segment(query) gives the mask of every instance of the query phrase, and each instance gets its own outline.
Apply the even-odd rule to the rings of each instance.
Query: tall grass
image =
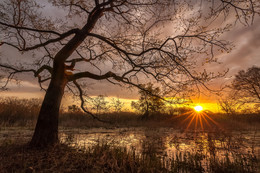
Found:
[[[30,126],[34,125],[37,119],[38,112],[39,114],[41,100],[39,99],[19,99],[15,97],[8,97],[4,98],[0,98],[0,125],[3,126]]]

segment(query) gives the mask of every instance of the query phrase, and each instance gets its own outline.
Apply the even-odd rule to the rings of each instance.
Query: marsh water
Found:
[[[82,149],[87,149],[97,144],[111,144],[114,146],[125,147],[129,150],[133,150],[140,154],[149,153],[153,153],[159,156],[170,158],[181,152],[195,153],[199,152],[203,154],[220,158],[225,157],[228,153],[229,155],[238,154],[243,155],[252,154],[259,158],[260,158],[260,132],[257,130],[229,131],[229,132],[220,130],[212,131],[183,131],[170,128],[144,128],[141,127],[137,128],[117,128],[107,129],[103,128],[81,129],[60,129],[60,141],[71,146]],[[33,131],[29,129],[6,128],[0,130],[0,142],[7,141],[11,139],[25,140],[29,140]]]
[[[182,131],[170,128],[131,128],[109,129],[97,128],[99,129],[81,130],[64,130],[61,134],[61,141],[69,144],[69,145],[85,149],[97,144],[111,144],[115,146],[125,147],[129,150],[135,150],[138,154],[150,153],[154,153],[159,156],[172,157],[181,152],[187,152],[192,154],[198,152],[202,153],[205,155],[216,156],[220,158],[224,157],[228,154],[232,155],[235,154],[252,154],[259,158],[260,156],[260,135],[259,131],[238,131],[226,132],[221,130],[208,132],[202,131]]]

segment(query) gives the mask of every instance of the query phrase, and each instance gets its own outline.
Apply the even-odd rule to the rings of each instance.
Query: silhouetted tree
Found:
[[[134,102],[134,100],[131,104],[132,108],[133,108],[139,111],[144,114],[143,115],[142,118],[144,119],[148,118],[150,114],[154,114],[157,113],[162,112],[165,105],[164,101],[159,97],[158,97],[160,93],[160,89],[159,87],[155,87],[155,89],[151,83],[148,83],[145,87],[144,85],[145,91],[141,90],[139,92],[140,96],[139,101]]]
[[[260,102],[260,68],[258,67],[253,66],[245,71],[243,70],[239,71],[238,74],[235,75],[235,78],[232,83],[232,88],[239,97],[244,98],[244,101],[255,102]]]
[[[245,104],[238,101],[240,100],[236,99],[235,99],[231,97],[230,96],[230,95],[225,98],[222,98],[218,100],[218,105],[219,105],[221,110],[225,113],[231,115],[238,113],[242,108],[242,106]]]
[[[228,114],[245,113],[252,113],[257,112],[258,108],[256,103],[259,103],[260,99],[260,68],[258,67],[252,66],[254,67],[249,68],[245,71],[246,70],[241,70],[236,74],[234,79],[231,84],[228,91],[230,91],[225,96],[225,97],[220,98],[218,102],[221,109],[223,111]]]
[[[230,29],[229,25],[217,29],[214,23],[217,18],[226,17],[230,14],[234,14],[234,21],[238,20],[242,23],[247,25],[259,11],[259,0],[232,0],[234,1],[219,0],[201,1],[201,9],[192,7],[199,5],[192,1],[146,0],[63,0],[46,1],[24,0],[1,0],[0,5],[0,13],[1,49],[12,51],[19,50],[21,56],[17,55],[16,63],[12,61],[6,61],[1,57],[0,66],[6,76],[6,82],[2,85],[2,89],[6,88],[9,82],[13,80],[20,73],[24,72],[31,73],[37,78],[41,88],[47,90],[42,104],[34,134],[30,144],[37,147],[45,147],[49,145],[53,145],[58,142],[58,120],[60,105],[65,89],[71,91],[81,99],[81,107],[84,111],[97,118],[86,109],[83,87],[83,80],[105,80],[114,84],[133,86],[145,91],[141,84],[147,83],[147,77],[152,82],[160,82],[164,88],[165,93],[179,93],[185,88],[190,87],[194,84],[202,84],[215,76],[205,72],[201,73],[194,70],[199,68],[195,62],[215,62],[214,54],[217,50],[230,52],[227,41],[219,39],[220,34]],[[48,7],[57,12],[57,16],[50,14]],[[47,89],[43,86],[43,82],[47,85]],[[213,26],[208,24],[212,22]]]
[[[118,98],[112,98],[112,100],[110,104],[110,105],[113,109],[115,112],[120,112],[124,106],[124,103]]]
[[[106,101],[104,96],[102,95],[98,95],[97,97],[89,98],[88,101],[89,105],[91,108],[91,109],[96,111],[96,114],[98,114],[102,112],[102,111],[106,111],[108,108],[108,101]]]

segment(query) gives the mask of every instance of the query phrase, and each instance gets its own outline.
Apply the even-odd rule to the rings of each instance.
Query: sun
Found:
[[[197,106],[194,107],[194,108],[196,112],[199,112],[203,110],[203,107],[199,105]]]

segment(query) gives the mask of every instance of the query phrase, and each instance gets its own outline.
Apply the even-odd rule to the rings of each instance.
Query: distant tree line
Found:
[[[116,98],[112,98],[110,102],[104,95],[99,95],[95,97],[88,97],[85,102],[93,113],[97,114],[109,112],[115,112],[119,113],[119,112],[123,111],[123,109],[125,105],[125,103],[121,101],[118,97]],[[68,107],[68,112],[72,112],[75,113],[80,112],[82,111],[80,107],[74,104],[69,106]]]

